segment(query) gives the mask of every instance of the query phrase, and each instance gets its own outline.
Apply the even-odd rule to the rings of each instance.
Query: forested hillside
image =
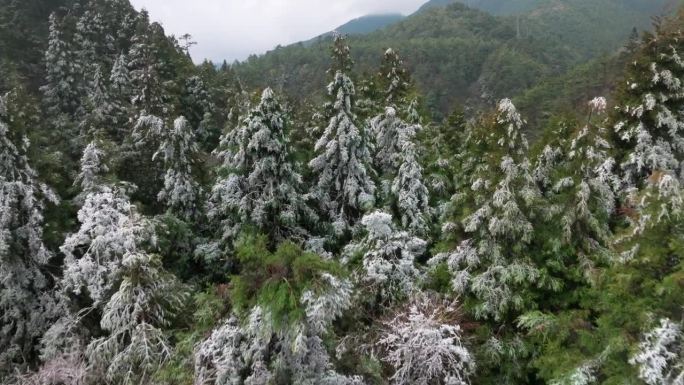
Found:
[[[590,384],[681,385],[684,374],[684,8],[656,21],[651,31],[614,41],[621,53],[592,59],[597,46],[585,47],[570,37],[544,31],[551,19],[528,16],[518,30],[516,17],[498,17],[460,5],[425,11],[387,29],[361,37],[336,36],[326,43],[286,48],[308,73],[297,74],[322,96],[320,102],[299,96],[284,82],[255,86],[259,66],[278,52],[236,66],[192,63],[186,39],[176,39],[125,0],[91,0],[75,3],[34,0],[0,7],[2,60],[0,87],[0,385],[413,385]],[[444,120],[434,120],[421,81],[444,84],[443,90],[459,102]],[[487,62],[494,80],[479,80],[492,104],[461,95]],[[461,52],[458,65],[424,72],[411,63],[441,63],[432,54]],[[278,76],[275,67],[262,71],[262,81],[292,77],[285,63]],[[569,26],[574,10],[555,23]],[[327,57],[320,60],[308,53],[325,50]]]
[[[590,59],[614,52],[624,44],[635,28],[641,30],[650,27],[651,16],[662,14],[666,0],[638,0],[627,2],[619,0],[509,1],[474,1],[470,4],[485,10],[495,10],[494,5],[498,3],[500,16],[493,16],[454,2],[446,6],[441,2],[426,5],[421,11],[402,21],[370,34],[350,37],[359,74],[372,74],[379,63],[378,54],[390,46],[404,56],[418,88],[423,93],[427,107],[438,116],[447,114],[459,103],[491,107],[498,98],[515,96],[544,79],[553,78]],[[329,62],[326,50],[331,41],[325,40],[312,45],[297,44],[277,49],[259,57],[254,56],[236,68],[242,79],[251,86],[272,85],[297,98],[313,95],[323,96],[317,85],[324,81]],[[521,10],[521,15],[511,16],[500,7],[507,7],[510,12]]]

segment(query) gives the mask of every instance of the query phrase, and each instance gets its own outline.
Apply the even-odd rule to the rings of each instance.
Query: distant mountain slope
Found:
[[[324,39],[332,36],[333,32],[338,32],[347,35],[359,35],[371,33],[403,20],[406,16],[397,13],[395,14],[390,14],[368,15],[354,19],[336,28],[332,31],[323,34],[304,42],[305,45],[310,45],[321,39]]]
[[[571,3],[571,1],[565,0],[430,0],[421,7],[418,12],[437,7],[445,7],[454,3],[461,3],[469,7],[478,9],[496,15],[513,15],[525,13],[546,6],[556,7],[565,3]],[[615,3],[635,12],[646,12],[650,14],[654,11],[667,10],[668,5],[682,3],[678,0],[617,0]]]
[[[337,31],[341,33],[350,35],[361,34],[365,34],[373,32],[395,23],[404,19],[406,17],[400,14],[384,14],[382,15],[370,15],[361,17],[350,21],[335,29]]]
[[[542,79],[563,74],[576,65],[617,49],[626,41],[633,28],[648,28],[652,14],[659,14],[667,0],[534,0],[544,4],[518,16],[494,16],[458,3],[442,7],[443,0],[433,0],[426,8],[403,20],[369,34],[350,37],[357,74],[374,72],[386,47],[395,48],[404,58],[419,88],[426,97],[428,105],[434,111],[446,113],[457,103],[490,103],[498,98],[515,96],[534,86]],[[289,94],[299,97],[320,96],[327,81],[326,71],[329,61],[328,40],[323,39],[309,46],[298,44],[280,48],[236,66],[236,70],[248,85],[259,87],[269,85],[284,89]],[[496,4],[513,3],[522,6],[533,0],[471,0],[481,5],[486,1]]]

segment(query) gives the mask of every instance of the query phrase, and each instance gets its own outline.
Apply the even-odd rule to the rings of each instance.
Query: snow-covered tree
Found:
[[[359,242],[348,245],[345,249],[346,258],[351,259],[358,256],[362,259],[363,271],[361,280],[364,285],[368,285],[371,292],[377,296],[376,300],[384,303],[406,298],[418,290],[421,274],[416,265],[416,258],[420,257],[426,250],[427,244],[424,240],[411,236],[408,232],[397,230],[392,222],[392,215],[380,211],[376,211],[363,217],[361,222],[367,233]]]
[[[392,176],[395,175],[402,163],[402,144],[399,139],[409,140],[413,139],[408,131],[416,132],[421,129],[405,123],[397,114],[395,108],[391,107],[387,107],[384,113],[374,117],[371,121],[371,125],[372,133],[375,137],[375,146],[377,150],[374,156],[374,163],[378,172]]]
[[[659,326],[648,332],[644,335],[637,352],[630,360],[631,364],[639,367],[639,376],[647,385],[677,385],[684,384],[684,336],[681,325],[674,322],[669,319],[662,319]]]
[[[0,382],[11,372],[24,369],[35,354],[35,342],[46,330],[55,315],[54,297],[50,293],[50,279],[45,269],[52,255],[43,242],[43,213],[47,203],[57,204],[58,199],[52,190],[38,180],[37,173],[31,168],[27,155],[29,140],[19,132],[14,131],[12,111],[12,94],[0,96]]]
[[[381,82],[385,88],[384,92],[385,102],[388,105],[398,106],[403,103],[407,102],[405,99],[410,86],[410,78],[402,60],[394,49],[388,48],[385,52],[380,72]]]
[[[303,316],[300,320],[283,320],[274,318],[275,314],[268,309],[276,303],[258,305],[251,309],[243,324],[234,316],[213,332],[211,336],[198,346],[195,353],[195,384],[254,384],[287,383],[313,385],[321,384],[334,385],[359,385],[363,383],[359,377],[348,377],[335,372],[322,338],[336,318],[351,305],[351,285],[349,281],[337,278],[325,272],[320,277],[319,288],[315,290],[305,290],[297,300],[297,306],[302,308]]]
[[[587,124],[578,131],[570,141],[561,142],[559,147],[546,146],[535,169],[535,179],[543,186],[547,188],[546,194],[550,202],[547,213],[552,226],[559,226],[563,242],[575,246],[580,257],[585,258],[596,252],[606,248],[610,239],[609,218],[615,212],[616,193],[619,187],[619,180],[614,171],[615,162],[610,153],[612,147],[608,140],[608,132],[603,126],[603,122],[595,123],[593,117],[602,118],[606,108],[606,98],[598,97],[589,102],[590,114]]]
[[[375,202],[375,185],[371,177],[371,159],[364,134],[356,124],[356,117],[353,111],[355,91],[353,82],[342,70],[351,66],[351,59],[344,59],[350,50],[339,36],[334,43],[334,57],[339,57],[336,61],[340,69],[335,73],[333,82],[328,85],[328,93],[332,99],[332,116],[327,127],[315,145],[316,157],[310,161],[309,166],[312,170],[316,179],[311,195],[319,204],[322,210],[333,223],[336,233],[340,234],[354,226],[365,211],[371,208]]]
[[[679,213],[684,202],[680,192],[680,187],[684,173],[684,136],[682,132],[684,125],[684,64],[681,58],[684,47],[682,31],[676,24],[659,25],[654,33],[646,36],[643,52],[633,63],[629,73],[624,99],[618,109],[618,115],[614,129],[622,145],[628,147],[628,153],[621,165],[624,175],[625,184],[629,187],[648,187],[647,195],[640,197],[661,207],[653,219],[659,220],[672,213]]]
[[[173,318],[183,306],[185,299],[184,290],[174,276],[164,271],[159,257],[141,252],[126,252],[121,261],[121,282],[104,307],[100,325],[107,335],[94,340],[88,345],[86,353],[89,363],[89,370],[99,373],[103,373],[108,383],[125,385],[147,383],[159,367],[172,356],[172,346],[162,329],[169,326]]]
[[[162,65],[158,59],[158,52],[153,42],[154,32],[149,24],[149,16],[144,10],[137,15],[136,26],[137,30],[132,39],[132,45],[127,56],[132,88],[132,101],[140,116],[147,115],[162,117],[168,113],[168,108],[165,103],[164,86],[159,72]]]
[[[162,133],[162,140],[158,151],[153,157],[161,156],[167,170],[164,179],[164,186],[157,197],[172,211],[187,219],[191,219],[198,214],[198,207],[201,188],[194,178],[192,172],[192,165],[198,151],[194,133],[188,121],[182,116],[175,120],[171,129]]]
[[[132,95],[132,83],[129,71],[127,67],[127,58],[125,54],[120,54],[114,61],[111,71],[108,78],[107,99],[109,103],[108,112],[110,134],[119,144],[123,143],[125,137],[130,131],[131,124],[129,121],[132,111],[131,107]]]
[[[88,143],[85,149],[82,157],[80,161],[80,171],[76,179],[76,184],[80,185],[81,195],[84,197],[94,191],[100,186],[104,184],[103,178],[109,170],[103,158],[105,155],[99,144],[95,141]]]
[[[100,66],[95,66],[93,78],[87,91],[87,96],[85,102],[85,109],[86,115],[80,124],[81,134],[84,138],[92,139],[98,137],[102,138],[104,134],[113,131],[113,125],[119,124],[118,118],[115,114],[116,108],[110,97],[109,90],[102,73]]]
[[[473,211],[465,216],[462,221],[464,230],[471,239],[464,241],[453,251],[437,255],[432,261],[433,265],[444,261],[453,275],[452,286],[455,291],[463,294],[470,293],[478,300],[472,312],[479,318],[502,319],[510,310],[521,310],[526,306],[524,290],[537,285],[541,272],[525,249],[532,240],[534,229],[531,221],[534,205],[540,194],[532,174],[530,163],[526,157],[527,142],[522,132],[523,120],[510,100],[505,99],[499,103],[497,112],[493,119],[479,128],[479,134],[472,138],[479,148],[485,148],[484,153],[470,155],[483,157],[472,178]],[[451,227],[448,223],[444,226],[448,237]],[[549,285],[558,285],[556,281],[550,280]]]
[[[119,282],[124,256],[133,253],[139,253],[141,246],[153,240],[150,226],[131,203],[125,190],[119,187],[102,186],[87,196],[83,205],[78,214],[78,219],[81,225],[78,231],[68,236],[61,247],[65,257],[63,278],[61,284],[62,290],[69,294],[88,298],[95,307],[102,308]]]
[[[397,385],[462,385],[469,384],[469,377],[474,373],[475,365],[474,357],[464,345],[463,333],[458,323],[458,309],[452,304],[428,295],[419,295],[409,305],[393,318],[383,323],[383,330],[377,345],[381,353],[381,359],[395,369],[390,383]]]
[[[306,233],[304,225],[314,217],[313,213],[303,200],[301,175],[297,172],[287,138],[287,119],[272,90],[268,87],[263,93],[259,105],[255,107],[243,121],[241,125],[224,136],[218,155],[222,162],[220,175],[212,190],[209,212],[210,217],[221,221],[223,239],[234,239],[244,226],[254,225],[259,231],[269,235],[272,242],[278,242],[289,237],[303,238]]]
[[[102,14],[93,8],[94,4],[90,2],[81,16],[77,21],[75,26],[74,41],[75,58],[83,72],[82,78],[83,86],[87,87],[87,83],[92,81],[98,67],[105,65],[108,67],[111,65],[109,53],[114,51],[114,37],[105,31],[107,27],[104,18]]]
[[[64,27],[63,22],[57,14],[52,13],[49,20],[50,30],[47,50],[45,54],[46,74],[46,83],[41,89],[48,112],[54,117],[60,117],[63,113],[68,118],[72,118],[80,114],[81,105],[80,100],[81,95],[78,86],[78,75],[81,70],[74,59],[74,53],[72,48],[64,35]]]
[[[185,115],[192,127],[196,127],[198,139],[201,143],[209,143],[215,140],[219,137],[221,129],[216,120],[217,109],[212,100],[207,86],[200,76],[193,76],[186,81],[181,100],[184,117]]]

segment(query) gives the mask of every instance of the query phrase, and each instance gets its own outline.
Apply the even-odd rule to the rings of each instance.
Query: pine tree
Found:
[[[385,104],[391,106],[398,106],[407,103],[406,97],[410,87],[410,78],[402,60],[394,49],[390,48],[385,51],[380,73],[381,84],[385,90]]]
[[[399,142],[401,145],[402,162],[397,174],[392,184],[391,191],[402,226],[412,233],[425,236],[429,230],[431,210],[429,204],[429,192],[423,181],[423,169],[418,161],[418,157],[413,139],[416,133],[412,130],[413,126],[399,132]]]
[[[612,147],[608,140],[608,133],[602,122],[595,124],[592,118],[595,116],[599,118],[606,112],[606,98],[598,97],[589,102],[590,112],[587,124],[578,131],[571,140],[562,143],[560,148],[547,147],[543,152],[535,171],[535,178],[548,186],[547,196],[551,203],[547,212],[550,227],[558,226],[564,243],[573,246],[579,257],[586,260],[594,255],[607,252],[612,235],[609,225],[609,221],[615,210],[616,192],[620,186],[614,167],[615,162],[611,155]]]
[[[220,133],[220,128],[219,124],[216,120],[216,107],[213,102],[204,81],[198,76],[193,76],[187,80],[181,98],[181,103],[183,107],[184,113],[192,127],[197,127],[197,132],[198,140],[202,143],[208,144],[219,137]]]
[[[52,319],[56,316],[54,298],[50,293],[51,278],[46,271],[46,266],[53,255],[43,242],[43,214],[47,203],[58,203],[57,196],[45,185],[39,182],[37,174],[30,166],[27,154],[29,143],[28,139],[14,129],[13,102],[12,94],[0,96],[0,310],[0,381],[16,371],[24,370],[35,357],[35,342],[48,328]]]
[[[168,209],[186,219],[195,218],[198,214],[201,189],[193,177],[192,166],[198,151],[193,130],[188,121],[182,116],[175,120],[171,130],[162,133],[162,142],[157,152],[153,157],[161,156],[167,170],[164,179],[164,188],[159,192],[158,199],[164,202]]]
[[[684,202],[680,193],[680,187],[682,175],[682,162],[684,158],[684,137],[681,133],[684,123],[684,115],[681,108],[684,99],[683,88],[684,66],[680,57],[682,50],[682,31],[673,23],[658,25],[654,34],[645,35],[643,52],[633,64],[628,76],[627,86],[623,93],[616,120],[615,129],[618,142],[625,150],[626,155],[621,164],[626,185],[632,187],[650,186],[646,194],[650,197],[647,201],[660,206],[659,212],[655,213],[654,219],[658,220],[680,210]]]
[[[417,291],[422,274],[416,266],[416,259],[423,255],[426,250],[427,245],[425,241],[419,238],[411,236],[408,232],[397,230],[392,222],[392,215],[380,211],[363,216],[361,223],[365,226],[366,234],[359,242],[347,245],[345,249],[346,258],[350,260],[357,256],[361,258],[364,271],[362,275],[362,283],[370,292],[374,300],[386,305],[407,298]]]
[[[168,109],[165,103],[163,85],[159,71],[161,66],[158,60],[158,53],[153,42],[153,36],[154,32],[149,24],[149,17],[144,10],[138,16],[136,22],[136,33],[132,39],[132,44],[128,57],[128,62],[127,66],[130,72],[132,88],[132,101],[140,116],[150,115],[159,117],[163,117],[168,113]]]
[[[106,84],[100,67],[96,66],[94,70],[95,72],[92,81],[88,90],[85,105],[86,114],[80,125],[82,137],[91,139],[97,137],[103,137],[104,134],[114,131],[112,126],[119,123],[115,114],[116,106],[112,103],[107,84]]]
[[[480,128],[477,135],[472,138],[483,151],[469,156],[482,156],[483,160],[476,169],[472,184],[473,212],[465,215],[463,219],[463,229],[471,239],[464,241],[454,251],[436,256],[432,262],[445,261],[453,274],[452,287],[458,293],[469,294],[477,298],[472,311],[477,318],[501,320],[511,311],[521,311],[527,307],[525,290],[538,285],[542,272],[526,252],[533,238],[534,230],[531,220],[533,205],[540,195],[532,175],[530,163],[526,157],[527,141],[522,131],[523,121],[512,102],[506,99],[499,103],[496,116]],[[557,285],[557,282],[551,281],[548,285]]]
[[[221,139],[222,144],[218,156],[223,162],[220,176],[213,188],[209,212],[210,216],[221,221],[223,238],[234,239],[245,226],[253,226],[259,231],[269,235],[269,239],[275,243],[292,237],[304,239],[306,235],[305,223],[313,219],[313,214],[304,201],[301,194],[302,178],[296,169],[288,141],[288,121],[272,90],[268,87],[263,93],[259,105],[254,108],[238,127]]]
[[[77,68],[74,61],[72,48],[64,35],[64,26],[62,20],[54,12],[50,17],[50,33],[48,43],[48,48],[45,55],[46,71],[46,84],[40,89],[43,91],[45,104],[49,113],[53,116],[58,116],[63,113],[71,117],[75,116],[80,107],[79,94],[76,81],[79,68]]]
[[[143,245],[152,240],[151,226],[137,211],[135,206],[131,204],[124,188],[103,185],[93,192],[87,195],[84,203],[78,214],[80,225],[78,231],[68,236],[60,249],[65,255],[64,274],[61,284],[62,290],[74,296],[82,297],[85,302],[90,302],[94,307],[101,308],[106,304],[112,291],[117,286],[122,269],[122,261],[125,255],[140,252]]]
[[[363,132],[355,125],[356,118],[353,111],[355,91],[353,82],[342,70],[349,70],[352,62],[349,56],[349,48],[342,37],[338,36],[335,40],[333,51],[334,64],[333,69],[337,69],[333,82],[328,85],[328,93],[332,99],[332,116],[327,127],[315,145],[316,157],[310,161],[309,166],[317,179],[311,195],[319,204],[322,210],[333,223],[337,236],[356,225],[363,212],[371,208],[375,202],[375,185],[371,178],[372,172],[370,155]]]
[[[88,144],[84,150],[84,152],[80,162],[80,172],[77,177],[75,182],[80,185],[81,197],[83,198],[87,195],[96,191],[99,187],[104,185],[104,177],[109,170],[105,162],[104,155],[100,145],[95,141]]]
[[[114,51],[114,37],[108,34],[102,14],[94,9],[95,4],[91,2],[76,23],[76,30],[74,36],[74,57],[83,73],[83,75],[79,80],[83,83],[81,87],[86,88],[89,83],[93,81],[98,67],[106,66],[108,69],[111,65],[109,53]]]
[[[659,326],[645,334],[642,341],[639,345],[639,351],[631,358],[630,363],[639,367],[639,376],[647,385],[674,385],[684,383],[684,335],[682,331],[681,325],[675,323],[668,319],[662,319]]]
[[[197,347],[195,354],[195,383],[220,385],[237,383],[252,384],[284,383],[301,384],[361,385],[361,378],[343,376],[335,371],[323,339],[332,326],[333,321],[342,315],[351,305],[352,285],[348,280],[332,275],[334,262],[326,261],[315,255],[304,252],[292,243],[281,244],[275,253],[268,252],[265,237],[254,239],[247,239],[237,250],[245,269],[241,276],[234,279],[236,312]]]
[[[162,328],[170,326],[172,319],[183,307],[185,300],[184,290],[174,276],[164,271],[159,257],[141,252],[126,252],[121,261],[121,282],[103,309],[101,326],[109,335],[93,340],[87,347],[86,354],[90,363],[89,369],[97,373],[104,373],[108,383],[125,385],[145,383],[151,379],[157,369],[172,356],[172,347]]]
[[[374,118],[371,124],[376,136],[376,145],[378,150],[375,156],[376,169],[380,171],[383,182],[383,195],[390,205],[395,208],[396,215],[400,218],[403,227],[416,234],[425,235],[428,230],[430,208],[429,203],[429,192],[423,182],[423,169],[419,163],[415,140],[416,133],[422,129],[419,125],[408,124],[398,117],[395,108],[387,107],[385,113]]]
[[[458,308],[453,304],[429,295],[420,295],[416,297],[393,318],[383,323],[381,336],[377,344],[381,353],[381,358],[395,370],[390,383],[397,385],[425,385],[432,384],[455,385],[465,385],[470,383],[469,379],[475,370],[475,361],[473,355],[464,345],[463,333],[458,323]]]

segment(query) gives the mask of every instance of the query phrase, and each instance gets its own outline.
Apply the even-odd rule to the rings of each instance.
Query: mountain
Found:
[[[536,85],[544,79],[558,77],[577,65],[619,49],[627,40],[634,28],[645,29],[650,26],[651,16],[661,13],[666,0],[554,0],[469,1],[474,5],[491,9],[493,5],[507,5],[506,10],[526,9],[537,3],[534,9],[518,15],[495,15],[457,3],[445,5],[445,0],[433,0],[413,15],[372,33],[350,36],[356,74],[371,74],[375,72],[383,52],[390,46],[399,52],[412,74],[419,91],[425,96],[428,107],[439,116],[448,112],[457,104],[481,105],[490,104],[496,99],[515,96]],[[323,94],[329,63],[329,39],[321,39],[310,45],[297,44],[277,49],[237,65],[235,70],[250,87],[274,86],[297,98],[308,97],[315,99]]]
[[[373,32],[388,26],[404,19],[405,16],[398,14],[383,14],[381,15],[369,15],[354,19],[342,25],[335,29],[337,32],[349,35],[364,34]]]
[[[328,32],[306,41],[302,44],[310,45],[321,39],[329,38],[336,32],[348,35],[361,35],[371,33],[403,20],[406,16],[396,13],[389,14],[367,15],[352,20],[336,28],[332,31]]]

